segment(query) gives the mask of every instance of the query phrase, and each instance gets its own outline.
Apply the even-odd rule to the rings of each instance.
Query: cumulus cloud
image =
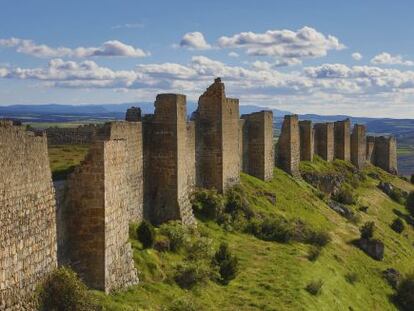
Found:
[[[355,53],[351,53],[353,54],[351,55],[354,60],[359,61],[363,58],[362,54],[358,52],[353,52]]]
[[[190,32],[185,34],[182,38],[180,42],[180,47],[189,48],[189,49],[198,50],[203,50],[210,49],[211,45],[207,43],[205,39],[203,34],[200,32]]]
[[[229,37],[223,36],[218,39],[218,46],[222,48],[240,48],[245,49],[248,55],[261,56],[268,56],[286,59],[295,59],[296,64],[300,58],[315,58],[325,56],[329,50],[340,50],[346,47],[333,35],[325,35],[310,27],[304,27],[296,31],[286,30],[269,30],[264,33],[245,32],[239,33]]]
[[[149,56],[151,54],[143,50],[121,42],[117,40],[112,40],[104,42],[101,47],[78,47],[73,49],[65,47],[50,47],[44,44],[36,44],[34,41],[30,40],[15,38],[11,38],[9,39],[0,39],[0,47],[15,48],[17,52],[37,57],[44,58],[69,57],[70,58],[85,58],[99,56],[126,57],[131,57],[133,58]]]
[[[234,57],[235,58],[239,57],[239,54],[233,51],[231,52],[229,52],[228,55],[230,57]]]
[[[392,55],[388,53],[384,52],[377,55],[371,59],[371,63],[373,64],[380,65],[397,65],[414,66],[414,61],[406,60],[400,55]]]

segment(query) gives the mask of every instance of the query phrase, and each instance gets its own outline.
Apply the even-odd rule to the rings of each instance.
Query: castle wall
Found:
[[[342,121],[338,121],[334,123],[334,158],[347,161],[350,161],[351,153],[350,149],[351,147],[350,139],[351,131],[351,123],[349,119],[347,119]]]
[[[195,114],[196,128],[196,141],[197,185],[206,188],[215,188],[221,192],[234,185],[240,181],[240,156],[237,150],[240,150],[239,135],[239,104],[237,99],[226,98],[224,85],[218,77],[199,99],[198,108]]]
[[[67,211],[66,215],[68,259],[72,267],[89,287],[109,292],[138,282],[137,274],[133,263],[131,246],[128,242],[129,229],[128,196],[127,160],[126,151],[127,145],[125,140],[111,140],[107,141],[97,141],[91,146],[88,154],[83,162],[70,176],[67,183]]]
[[[366,141],[366,129],[364,125],[362,125],[356,124],[353,129],[351,136],[351,161],[357,168],[361,169],[365,166],[366,162],[366,146],[367,148]]]
[[[367,147],[366,154],[367,162],[371,163],[371,164],[375,165],[375,144],[375,137],[373,136],[367,136],[366,140],[367,140]]]
[[[125,120],[129,122],[140,122],[141,120],[141,109],[137,107],[131,107],[129,108],[128,108],[125,116]]]
[[[314,150],[314,136],[312,124],[312,121],[306,120],[302,121],[299,121],[300,141],[300,160],[303,161],[311,161],[313,160]]]
[[[65,128],[51,127],[46,129],[47,139],[49,145],[55,145],[78,144],[91,144],[96,138],[97,133],[101,127],[100,125],[89,124],[91,125],[85,125],[74,128]]]
[[[323,159],[327,161],[332,161],[334,158],[334,123],[318,123],[314,125],[314,140],[315,154],[319,155]]]
[[[294,176],[299,176],[300,150],[300,139],[299,130],[298,115],[286,115],[283,122],[282,127],[281,134],[278,143],[278,147],[277,166],[286,172]]]
[[[375,138],[375,165],[393,174],[398,174],[397,161],[397,145],[395,137],[388,137],[380,136]]]
[[[36,287],[51,271],[57,267],[57,250],[55,212],[56,207],[47,150],[46,136],[36,136],[20,127],[14,126],[10,121],[0,121],[0,240],[0,310],[26,310],[31,309],[31,296],[35,293]]]
[[[194,124],[187,124],[186,99],[185,95],[169,94],[159,94],[155,102],[155,113],[144,121],[144,126],[145,172],[145,213],[153,223],[159,224],[171,220],[180,220],[187,225],[195,223],[189,196],[194,186],[193,182],[195,169],[194,156],[190,152],[195,149],[194,144]]]
[[[267,181],[273,178],[273,162],[274,157],[273,138],[273,115],[272,111],[263,111],[241,116],[245,120],[242,140],[242,149],[247,149],[243,157],[243,167],[248,174]]]

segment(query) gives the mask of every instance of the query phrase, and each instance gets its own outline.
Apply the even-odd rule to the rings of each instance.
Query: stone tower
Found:
[[[367,147],[366,154],[367,162],[371,163],[371,164],[375,165],[375,137],[373,136],[367,136],[366,141],[367,139],[367,144],[366,142]]]
[[[314,127],[314,140],[315,154],[319,155],[323,159],[327,161],[332,161],[334,158],[334,123],[317,123]]]
[[[298,115],[286,115],[283,122],[282,127],[281,133],[278,144],[277,166],[286,172],[294,176],[299,176],[300,150],[300,139],[299,130]]]
[[[375,156],[375,165],[390,173],[394,174],[398,174],[397,161],[397,145],[395,137],[390,137],[380,136],[375,138],[375,148],[374,152]]]
[[[129,122],[140,122],[141,120],[141,109],[137,107],[130,107],[132,108],[128,108],[126,113],[125,120]]]
[[[364,125],[356,124],[353,129],[351,136],[351,162],[359,169],[361,169],[365,166],[366,162],[366,128]]]
[[[155,100],[155,115],[148,116],[144,122],[144,159],[145,175],[144,179],[145,199],[144,212],[153,223],[158,224],[171,220],[180,220],[187,225],[195,223],[189,198],[194,187],[195,173],[194,127],[191,122],[187,123],[186,99],[185,95],[171,94],[159,94]]]
[[[312,121],[306,120],[302,121],[299,121],[300,139],[300,160],[303,161],[311,161],[313,160],[314,150],[314,136],[312,124]]]
[[[334,124],[334,158],[347,161],[350,161],[351,156],[350,152],[351,145],[350,141],[351,129],[351,125],[350,118],[342,121],[336,121]]]
[[[240,172],[241,168],[239,152],[240,148],[239,133],[239,104],[238,99],[227,98],[225,94],[225,86],[218,77],[199,98],[198,108],[194,115],[196,126],[196,159],[197,185],[201,187],[210,188],[214,188],[223,193],[227,188],[238,183],[240,179]]]
[[[272,111],[263,111],[241,116],[244,121],[243,126],[243,135],[242,139],[243,151],[244,153],[242,157],[243,165],[243,171],[249,174],[265,181],[273,179],[274,154],[273,139],[273,115]]]

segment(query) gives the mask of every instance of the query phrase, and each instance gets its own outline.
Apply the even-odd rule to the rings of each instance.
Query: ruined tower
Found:
[[[274,158],[273,135],[273,115],[272,111],[262,111],[254,113],[243,115],[242,119],[246,121],[243,124],[242,146],[243,151],[242,162],[243,171],[251,175],[266,181],[272,179],[273,175]]]
[[[141,120],[141,109],[137,107],[131,107],[129,108],[128,108],[126,113],[125,120],[129,122],[140,122]]]
[[[303,161],[311,161],[313,160],[314,150],[314,136],[312,124],[312,121],[306,120],[302,121],[299,121],[300,139],[300,160]]]
[[[191,122],[187,123],[186,99],[185,95],[171,94],[161,94],[156,97],[154,115],[147,116],[144,122],[144,159],[145,175],[144,179],[145,199],[144,212],[153,223],[158,224],[171,220],[180,220],[187,225],[195,222],[189,197],[194,187],[195,175],[195,165],[194,126]]]
[[[327,161],[332,161],[334,158],[334,123],[317,123],[314,127],[314,140],[315,154],[319,155],[323,159]]]
[[[280,168],[293,176],[299,176],[300,150],[300,139],[299,130],[298,115],[286,115],[283,122],[282,127],[281,134],[279,138],[278,144],[277,165]]]
[[[218,77],[210,87],[199,97],[198,108],[194,115],[196,126],[196,159],[197,185],[206,188],[215,188],[222,193],[229,187],[238,183],[240,179],[240,158],[238,150],[240,150],[239,133],[239,104],[238,99],[227,98],[225,94],[225,86]]]
[[[374,149],[375,159],[375,165],[390,173],[394,174],[398,174],[397,161],[397,145],[395,137],[390,137],[380,136],[375,138],[375,145]]]
[[[351,150],[350,152],[351,146],[350,140],[351,130],[351,125],[350,118],[342,121],[336,121],[334,124],[334,158],[347,161],[350,161],[351,155]]]
[[[25,131],[23,127],[13,125],[12,121],[0,121],[0,310],[32,310],[32,296],[36,291],[37,286],[42,282],[47,275],[57,267],[57,245],[55,212],[56,206],[49,162],[46,135],[36,136],[31,132]]]
[[[366,161],[366,129],[365,125],[356,124],[353,129],[351,136],[351,161],[358,169],[362,169],[365,165]]]
[[[373,136],[367,136],[366,140],[366,144],[367,148],[366,153],[367,162],[371,163],[371,164],[375,165],[375,137]]]

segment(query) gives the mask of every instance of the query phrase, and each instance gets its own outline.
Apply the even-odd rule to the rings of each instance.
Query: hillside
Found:
[[[221,226],[211,220],[198,221],[198,231],[204,241],[212,241],[212,246],[206,242],[207,248],[217,249],[220,242],[227,242],[231,250],[239,259],[239,273],[235,279],[225,286],[209,280],[188,290],[181,289],[173,280],[175,268],[189,255],[183,250],[175,252],[144,249],[135,238],[134,230],[130,230],[136,266],[140,274],[141,283],[127,291],[107,296],[98,292],[94,293],[106,310],[330,310],[398,310],[390,300],[393,290],[382,276],[382,271],[388,268],[394,268],[404,274],[414,270],[413,258],[414,228],[407,224],[405,230],[401,235],[389,228],[397,213],[406,214],[405,208],[392,200],[376,187],[381,179],[405,191],[414,190],[413,185],[373,167],[369,167],[361,174],[356,174],[351,165],[341,161],[330,163],[317,159],[313,162],[300,164],[302,171],[316,175],[335,174],[345,176],[344,185],[352,190],[357,199],[356,203],[347,207],[354,212],[354,216],[348,220],[329,208],[326,196],[302,180],[296,180],[276,168],[273,181],[266,183],[243,173],[239,192],[254,215],[271,219],[284,219],[288,222],[306,226],[318,232],[329,232],[332,241],[323,248],[319,257],[313,262],[308,259],[309,250],[315,247],[307,243],[265,241],[242,231],[246,223],[240,220]],[[385,256],[383,261],[376,261],[350,243],[359,236],[359,227],[367,221],[374,221],[377,229],[374,236],[385,243]],[[308,284],[319,280],[323,282],[321,294],[316,296],[310,294],[304,289]]]

